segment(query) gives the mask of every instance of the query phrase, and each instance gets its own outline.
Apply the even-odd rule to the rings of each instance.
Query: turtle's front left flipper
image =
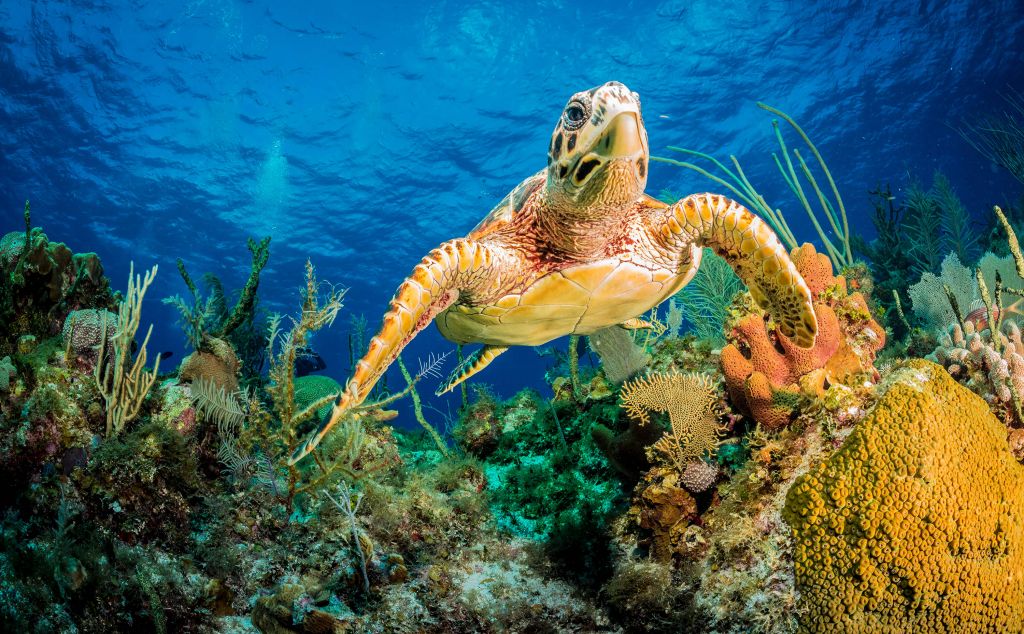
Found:
[[[288,464],[294,464],[313,451],[330,429],[354,408],[360,405],[386,370],[396,359],[405,346],[440,313],[458,301],[461,293],[478,292],[484,288],[490,278],[488,272],[491,267],[508,256],[501,248],[482,244],[470,239],[457,239],[445,243],[432,251],[415,267],[412,273],[398,289],[383,320],[380,331],[371,340],[366,354],[356,365],[352,377],[333,405],[330,415],[316,432],[309,437],[291,456]]]
[[[747,286],[756,303],[767,311],[777,323],[779,331],[800,348],[809,348],[814,345],[817,323],[810,291],[779,239],[769,225],[741,205],[723,196],[712,194],[693,194],[660,211],[659,222],[653,227],[657,241],[668,251],[694,246],[709,247],[726,260]]]

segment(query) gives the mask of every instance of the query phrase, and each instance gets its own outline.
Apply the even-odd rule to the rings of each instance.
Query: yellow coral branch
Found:
[[[134,275],[134,263],[131,262],[128,289],[119,306],[117,326],[113,335],[108,340],[106,319],[101,319],[101,339],[94,376],[98,388],[106,403],[106,436],[119,433],[127,423],[136,416],[146,395],[156,379],[160,360],[158,356],[151,372],[144,372],[147,356],[147,345],[152,332],[151,324],[133,362],[131,348],[139,325],[143,298],[159,268],[155,266],[143,277]]]

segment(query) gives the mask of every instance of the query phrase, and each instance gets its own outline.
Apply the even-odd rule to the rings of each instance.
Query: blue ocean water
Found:
[[[340,381],[348,371],[347,316],[362,314],[374,329],[396,286],[427,251],[445,239],[464,234],[521,180],[543,167],[550,131],[570,94],[609,80],[620,80],[641,95],[653,153],[674,144],[741,159],[749,177],[774,205],[788,207],[798,238],[812,238],[773,164],[770,117],[754,105],[759,99],[787,111],[809,132],[831,166],[857,232],[872,235],[867,190],[888,182],[897,190],[942,169],[976,217],[1011,198],[1012,180],[963,142],[954,127],[1005,107],[1000,94],[1023,83],[1024,9],[1019,0],[938,2],[543,2],[539,3],[471,2],[398,3],[189,1],[180,3],[4,1],[0,6],[0,232],[20,229],[23,201],[31,198],[34,223],[78,251],[98,251],[115,288],[123,289],[130,264],[161,267],[144,309],[143,322],[155,323],[155,348],[186,353],[175,313],[159,299],[186,291],[173,265],[180,256],[194,275],[213,271],[231,288],[240,288],[250,270],[245,238],[273,235],[272,254],[259,291],[264,308],[294,313],[305,260],[312,259],[321,277],[349,288],[345,316],[314,342]],[[524,385],[538,386],[548,360],[527,349],[505,354],[479,378],[507,396]],[[652,164],[648,192],[667,188],[681,194],[715,188],[693,172]],[[409,359],[452,349],[431,327],[410,346]]]

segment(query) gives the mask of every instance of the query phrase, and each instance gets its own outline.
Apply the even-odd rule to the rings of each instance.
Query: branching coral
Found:
[[[806,244],[792,252],[791,257],[816,299],[814,306],[818,324],[816,344],[810,349],[799,349],[783,335],[771,329],[762,314],[754,312],[741,316],[734,325],[730,343],[722,350],[721,361],[728,389],[734,404],[748,412],[766,429],[778,429],[790,421],[801,395],[819,397],[829,385],[849,382],[863,375],[874,376],[873,360],[885,342],[885,332],[871,317],[862,293],[848,293],[846,281],[842,276],[834,277],[829,259],[816,251],[812,245]]]
[[[367,574],[366,561],[366,555],[360,537],[360,529],[357,515],[363,500],[363,496],[352,490],[346,482],[340,482],[337,487],[336,492],[338,497],[336,498],[326,491],[324,493],[328,500],[341,512],[348,522],[351,530],[352,542],[359,555],[360,567],[365,593],[370,594],[370,582]]]
[[[101,335],[94,375],[95,381],[106,404],[106,432],[108,436],[121,432],[125,425],[137,415],[144,399],[157,377],[160,359],[158,355],[151,372],[146,373],[147,347],[152,331],[151,325],[133,360],[132,346],[139,325],[143,298],[159,267],[155,266],[143,277],[134,275],[134,264],[131,265],[127,293],[119,307],[117,325],[111,334],[106,320],[102,318]]]
[[[292,321],[292,328],[286,331],[281,328],[281,316],[275,316],[271,321],[267,355],[270,360],[270,384],[267,388],[274,412],[267,412],[258,401],[252,402],[255,409],[240,434],[240,443],[243,448],[251,448],[260,452],[270,464],[271,482],[276,483],[279,473],[286,473],[287,485],[283,498],[290,513],[296,495],[328,483],[342,472],[351,469],[352,464],[343,462],[344,456],[337,456],[335,460],[327,463],[316,462],[321,472],[303,484],[303,475],[298,468],[287,464],[287,458],[299,443],[299,426],[314,417],[317,411],[335,396],[331,393],[299,410],[296,404],[294,368],[299,351],[306,343],[309,334],[331,324],[342,307],[343,292],[330,287],[325,297],[321,295],[321,285],[317,280],[311,263],[307,262],[302,311],[299,318]]]
[[[1024,529],[1024,469],[1010,454],[1003,425],[992,416],[984,402],[951,379],[940,367],[925,361],[913,361],[892,373],[887,390],[868,417],[856,427],[837,453],[796,481],[788,493],[784,516],[794,531],[796,584],[801,593],[801,627],[810,632],[873,632],[1022,631],[1024,623]]]
[[[998,350],[993,344],[989,330],[980,333],[975,331],[972,323],[967,323],[967,333],[958,325],[953,327],[951,332],[929,358],[943,365],[952,375],[990,403],[994,411],[1004,420],[1015,425],[1024,425],[1021,409],[1021,398],[1024,394],[1024,343],[1021,339],[1021,329],[1013,322],[1007,322],[1003,326]]]
[[[165,303],[175,306],[181,314],[181,323],[191,347],[196,350],[201,349],[205,337],[225,338],[253,316],[261,272],[269,259],[269,246],[271,238],[269,236],[258,242],[250,238],[247,245],[252,257],[252,265],[249,277],[233,309],[229,312],[225,303],[224,291],[219,280],[212,275],[206,276],[210,291],[208,296],[203,297],[181,259],[177,259],[177,268],[191,295],[191,305],[178,295],[163,299]]]
[[[995,214],[1006,231],[1010,256],[999,258],[989,253],[980,262],[973,279],[973,291],[982,299],[971,304],[972,312],[965,317],[955,306],[960,303],[954,293],[950,292],[948,298],[954,317],[953,326],[945,328],[949,334],[943,334],[940,344],[929,357],[943,364],[949,372],[989,402],[995,412],[1010,424],[1017,426],[1024,425],[1024,344],[1021,340],[1021,332],[1016,323],[1007,319],[1010,313],[1019,313],[1019,300],[1008,307],[1003,301],[1003,293],[1024,296],[1024,258],[1021,254],[1016,235],[1002,211],[996,206]]]
[[[269,407],[253,394],[241,408],[245,411],[243,424],[236,430],[230,425],[222,427],[220,457],[232,472],[256,471],[256,476],[291,513],[297,496],[315,492],[335,485],[343,479],[354,481],[393,464],[393,455],[381,440],[366,428],[366,424],[389,417],[381,408],[408,393],[412,386],[382,402],[363,404],[354,415],[343,422],[310,464],[302,468],[288,464],[288,458],[295,449],[306,425],[315,424],[318,413],[337,397],[337,391],[321,389],[318,397],[310,398],[294,375],[296,361],[310,334],[333,323],[342,306],[344,290],[328,287],[326,291],[316,277],[312,265],[307,263],[302,312],[286,331],[282,326],[283,318],[278,315],[271,319],[267,357],[270,361],[269,384],[266,389],[270,401]]]

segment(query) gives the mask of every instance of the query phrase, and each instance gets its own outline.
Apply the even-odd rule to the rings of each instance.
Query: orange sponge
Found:
[[[733,325],[729,343],[721,352],[721,363],[728,391],[734,404],[751,415],[766,429],[776,429],[787,424],[802,393],[812,396],[820,395],[829,384],[844,382],[864,373],[875,375],[872,361],[885,342],[885,331],[871,317],[861,293],[848,294],[844,277],[834,277],[829,259],[808,243],[791,252],[791,258],[812,292],[818,327],[815,345],[809,349],[799,348],[772,327],[766,316],[758,312],[741,316]]]

